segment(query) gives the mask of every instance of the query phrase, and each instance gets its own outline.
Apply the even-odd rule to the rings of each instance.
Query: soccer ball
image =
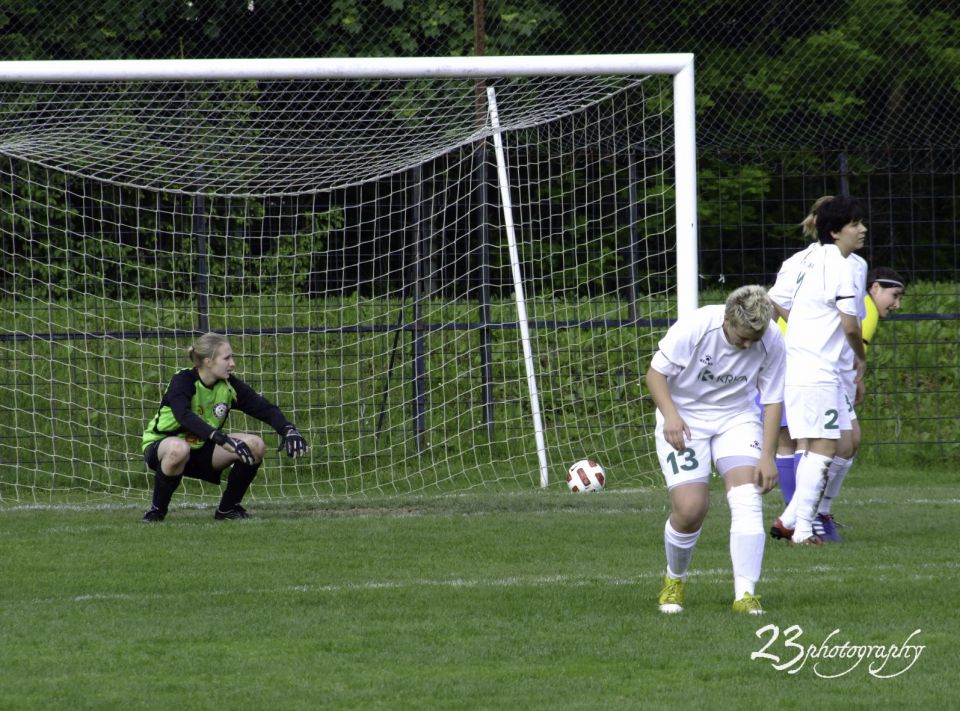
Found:
[[[595,491],[601,491],[605,485],[606,475],[602,466],[597,462],[591,459],[585,459],[577,462],[570,467],[567,476],[567,483],[570,490],[575,493],[579,493]]]

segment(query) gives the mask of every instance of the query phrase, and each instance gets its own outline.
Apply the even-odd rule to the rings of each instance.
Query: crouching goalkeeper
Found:
[[[234,375],[235,363],[232,349],[226,336],[208,332],[196,340],[188,352],[195,367],[179,371],[172,379],[157,411],[144,432],[142,443],[144,460],[155,474],[152,504],[141,520],[146,523],[159,522],[165,518],[171,498],[185,475],[220,485],[222,472],[230,467],[226,487],[214,515],[215,520],[247,519],[249,515],[240,504],[263,460],[266,445],[258,435],[244,433],[225,433],[223,429],[231,409],[236,409],[269,424],[282,438],[280,446],[291,457],[300,457],[308,451],[305,440],[279,409]]]

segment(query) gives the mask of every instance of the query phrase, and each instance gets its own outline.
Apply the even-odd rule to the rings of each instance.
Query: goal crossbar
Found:
[[[567,76],[612,74],[679,74],[692,69],[694,56],[688,53],[667,54],[579,55],[534,56],[524,57],[500,56],[473,57],[236,59],[0,61],[0,80],[19,82],[64,81],[165,80],[267,80],[333,78],[343,79],[457,77],[477,78],[511,76]]]

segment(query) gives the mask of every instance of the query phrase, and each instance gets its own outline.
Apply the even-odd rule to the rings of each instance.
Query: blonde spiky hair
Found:
[[[734,327],[752,332],[759,336],[763,334],[773,318],[774,312],[774,307],[764,288],[758,285],[747,285],[734,290],[728,297],[725,304],[725,317]]]

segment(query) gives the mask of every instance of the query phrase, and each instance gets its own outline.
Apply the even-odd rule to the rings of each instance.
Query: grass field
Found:
[[[95,508],[7,507],[0,509],[0,540],[3,546],[0,597],[0,709],[249,708],[680,709],[951,708],[960,690],[956,672],[958,577],[956,524],[960,494],[953,472],[856,467],[834,509],[847,526],[846,543],[801,549],[769,540],[760,592],[768,612],[763,618],[734,616],[727,544],[728,514],[719,482],[715,482],[714,506],[696,551],[685,613],[667,618],[653,604],[663,567],[662,536],[666,496],[660,488],[607,491],[585,496],[546,492],[263,504],[249,522],[213,523],[211,508],[175,507],[163,525],[140,526],[141,509],[124,505]],[[778,671],[768,658],[750,659],[762,650],[787,664],[801,645],[901,645],[916,631],[909,644],[924,646],[916,659],[890,658],[879,678],[869,672],[870,657],[835,679],[822,678],[854,666],[855,659],[809,659]],[[765,502],[767,523],[779,512],[779,491]]]

